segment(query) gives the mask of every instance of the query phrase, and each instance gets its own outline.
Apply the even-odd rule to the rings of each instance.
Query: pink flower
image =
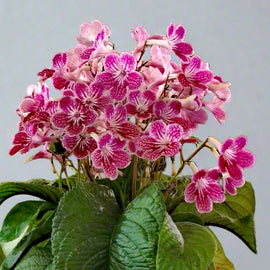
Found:
[[[184,27],[178,24],[174,24],[172,23],[168,26],[167,31],[167,33],[168,41],[171,46],[174,53],[184,61],[188,60],[187,59],[187,56],[189,56],[193,53],[193,49],[192,46],[188,43],[183,41],[185,31]]]
[[[144,49],[146,42],[149,37],[149,35],[145,29],[141,26],[137,25],[136,28],[131,30],[131,34],[134,39],[137,43],[137,47],[135,48],[133,52],[134,54],[135,55],[142,51]]]
[[[78,83],[74,86],[74,90],[77,96],[83,103],[86,106],[90,109],[94,109],[95,111],[99,111],[104,110],[105,107],[109,104],[111,100],[109,96],[104,95],[104,85],[98,82],[94,82],[89,87],[87,84],[83,83]]]
[[[126,105],[127,112],[132,115],[136,115],[138,117],[146,119],[151,116],[152,106],[153,104],[156,99],[156,95],[151,91],[148,90],[143,92],[141,91],[133,91],[129,93],[128,97],[128,101]]]
[[[56,107],[56,100],[50,99],[48,86],[44,83],[42,84],[38,83],[38,85],[32,85],[28,86],[27,91],[28,95],[22,100],[17,111],[18,114],[21,118],[21,122],[27,123],[36,124],[39,128],[50,127],[50,115],[55,111]]]
[[[180,125],[183,129],[184,132],[183,137],[187,138],[190,134],[191,133],[194,126],[191,121],[186,121],[186,120],[180,117],[181,107],[182,107],[180,101],[176,100],[172,100],[166,103],[164,100],[159,100],[154,104],[153,111],[154,116],[153,119],[156,120],[162,120],[167,124],[176,124]]]
[[[60,106],[60,112],[57,112],[53,115],[51,120],[54,126],[61,129],[65,129],[69,135],[77,135],[81,133],[84,129],[84,128],[93,124],[96,118],[96,114],[83,105],[83,103],[79,99],[68,96],[63,96],[60,100],[59,104]]]
[[[245,168],[251,167],[254,163],[255,159],[253,154],[250,152],[244,149],[246,145],[246,139],[244,136],[240,136],[234,139],[232,138],[227,139],[221,146],[220,149],[220,155],[218,161],[219,167],[221,172],[224,173],[228,172],[228,173],[232,179],[237,180],[241,180],[243,177],[242,171]]]
[[[191,183],[189,183],[184,192],[185,197],[185,201],[190,203],[195,202],[196,207],[198,212],[202,213],[207,212],[212,212],[213,202],[220,203],[224,201],[225,199],[224,191],[218,182],[220,175],[219,171],[216,169],[212,169],[208,171],[202,169],[197,172],[193,175]]]
[[[51,77],[52,77],[53,73],[54,75],[55,70],[54,69],[50,69],[46,68],[41,71],[37,73],[39,74],[36,75],[40,76],[41,80],[44,81]]]
[[[199,88],[204,90],[208,87],[206,86],[213,78],[213,73],[209,70],[208,65],[207,63],[201,61],[201,59],[197,56],[193,56],[186,62],[182,62],[181,68],[182,72],[178,75],[178,79],[183,88],[187,88],[192,87]]]
[[[69,84],[69,80],[67,80],[66,76],[65,76],[67,72],[66,70],[67,58],[67,54],[65,53],[59,53],[54,56],[52,60],[53,64],[53,68],[55,71],[53,74],[53,84],[56,89],[61,89],[66,88]]]
[[[156,121],[151,123],[150,129],[148,135],[144,135],[138,139],[137,145],[139,150],[142,154],[142,158],[148,159],[152,161],[156,160],[162,156],[172,156],[176,155],[179,151],[180,147],[180,140],[182,136],[183,131],[180,125],[174,124],[166,125],[161,121]]]
[[[73,150],[73,155],[79,159],[80,159],[90,155],[97,147],[97,144],[95,140],[90,136],[82,136],[76,135],[72,136],[66,135],[63,138],[62,143],[65,148],[69,150]]]
[[[223,174],[224,187],[227,192],[232,195],[236,195],[237,191],[237,188],[241,187],[245,184],[245,180],[243,178],[239,179],[234,179],[231,177],[230,177],[228,173],[224,173],[226,174]]]
[[[188,97],[184,99],[180,99],[181,104],[182,108],[180,112],[180,116],[184,119],[189,122],[193,129],[195,129],[198,123],[199,124],[203,124],[207,121],[208,117],[207,113],[206,112],[202,107],[202,103],[199,97],[195,95],[189,95]]]
[[[221,100],[215,96],[214,96],[212,100],[210,101],[204,101],[203,104],[214,116],[219,123],[223,123],[224,122],[226,118],[226,114],[223,108],[224,101]]]
[[[119,135],[123,138],[130,140],[134,139],[139,135],[139,131],[136,125],[128,121],[127,120],[127,113],[126,109],[123,105],[119,104],[115,107],[111,104],[107,106],[106,111],[106,127],[113,133]]]
[[[100,138],[98,144],[98,148],[93,152],[91,157],[94,167],[98,169],[103,169],[104,174],[112,180],[116,179],[118,175],[118,168],[124,168],[128,166],[130,162],[130,156],[124,149],[126,142],[114,137],[111,133],[104,133]]]
[[[228,82],[223,82],[221,77],[217,76],[214,76],[212,80],[207,85],[208,89],[219,99],[224,102],[229,102],[231,98],[230,85],[232,84]]]
[[[16,154],[19,151],[23,154],[29,151],[30,149],[35,148],[43,144],[48,141],[52,140],[53,139],[42,134],[38,131],[37,126],[33,124],[28,123],[23,126],[23,125],[20,126],[20,130],[18,133],[17,132],[13,138],[13,142],[14,146],[10,149],[9,154],[12,155]]]
[[[118,101],[122,100],[126,95],[127,89],[134,90],[138,89],[142,83],[142,79],[141,74],[135,71],[136,66],[136,62],[134,58],[130,55],[125,53],[120,56],[114,55],[108,55],[105,59],[104,68],[105,66],[105,71],[101,73],[97,76],[97,80],[103,83],[107,89],[110,89],[111,97]]]
[[[103,25],[99,20],[95,20],[91,22],[92,23],[86,22],[82,23],[80,27],[80,35],[77,39],[80,43],[86,46],[91,47],[93,46],[95,42],[98,35],[103,31],[105,36],[104,39],[104,40],[107,44],[110,33],[110,30],[108,26],[107,25]]]

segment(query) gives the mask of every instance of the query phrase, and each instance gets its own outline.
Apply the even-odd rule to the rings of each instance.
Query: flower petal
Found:
[[[131,72],[135,70],[136,64],[135,59],[129,54],[122,54],[120,57],[121,62],[123,70],[127,72]]]
[[[180,140],[182,133],[183,135],[183,131],[182,127],[176,124],[172,124],[167,127],[167,133],[171,141],[176,142],[177,142]]]
[[[228,164],[227,168],[229,175],[233,178],[237,180],[242,179],[243,176],[242,171],[237,165],[233,164]]]
[[[142,80],[142,75],[141,77],[140,73],[136,72],[131,72],[129,73],[128,73],[126,81],[129,88],[129,89],[133,90],[137,89],[141,86]]]
[[[114,163],[116,167],[120,168],[124,168],[127,167],[130,162],[130,156],[126,151],[120,150],[114,150],[113,155],[113,163]]]
[[[65,128],[68,124],[68,116],[67,114],[63,112],[59,112],[59,113],[54,114],[51,120],[54,126],[60,128]]]
[[[192,183],[189,183],[187,187],[185,189],[184,193],[185,197],[185,201],[191,203],[195,201],[197,193],[197,190],[194,182],[190,182]]]
[[[104,172],[106,176],[110,178],[110,180],[114,180],[116,179],[118,175],[118,171],[116,166],[111,162],[112,161],[108,159],[104,159],[102,166],[103,165]]]
[[[205,70],[203,70],[198,72],[194,75],[193,79],[197,81],[196,82],[200,83],[205,84],[211,81],[213,77],[213,75],[211,71]]]
[[[250,152],[246,151],[239,151],[237,154],[237,164],[242,168],[247,168],[253,166],[255,161],[254,155]]]
[[[69,134],[72,135],[77,135],[81,133],[85,127],[84,125],[74,122],[70,122],[66,129]]]
[[[112,74],[112,73],[104,71],[97,75],[97,81],[101,83],[105,86],[105,88],[109,89],[113,87],[114,85],[114,78]]]
[[[126,95],[127,91],[126,87],[125,87],[121,85],[117,86],[114,86],[116,87],[112,88],[110,93],[112,98],[116,100],[116,101],[120,101],[123,100]]]
[[[152,122],[150,130],[151,134],[153,135],[155,139],[161,139],[166,132],[166,128],[165,124],[161,121],[154,121],[156,122]]]
[[[103,159],[101,154],[101,150],[99,149],[97,149],[92,153],[91,158],[91,159],[93,163],[94,167],[99,168],[103,167],[102,166],[102,159]]]
[[[222,187],[217,184],[209,184],[207,188],[207,193],[210,199],[214,202],[219,203],[224,202],[225,198],[225,195],[223,190]]]
[[[120,61],[119,56],[115,55],[108,55],[105,59],[105,65],[104,63],[106,71],[108,70],[109,72],[114,73],[118,71],[119,69],[119,65]]]
[[[211,212],[212,210],[213,205],[212,202],[209,197],[208,197],[206,192],[202,192],[201,194],[200,192],[195,202],[198,212],[202,213]]]

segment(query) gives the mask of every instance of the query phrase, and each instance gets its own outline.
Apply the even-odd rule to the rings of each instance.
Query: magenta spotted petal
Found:
[[[204,170],[200,170],[193,175],[191,183],[189,183],[184,192],[185,197],[185,201],[191,203],[195,202],[196,207],[199,213],[212,212],[213,202],[220,203],[224,201],[225,199],[224,191],[218,182],[220,175],[219,171],[216,169],[212,169],[208,171]]]
[[[65,135],[62,141],[63,146],[67,149],[73,151],[74,156],[80,159],[90,155],[97,147],[97,144],[95,140],[90,136],[82,137],[77,135],[73,136]]]
[[[198,56],[192,56],[192,57],[187,60],[187,61],[183,62],[181,66],[182,72],[178,74],[178,79],[180,83],[183,87],[192,87],[199,88],[205,90],[207,87],[207,83],[211,82],[214,76],[211,70],[209,70],[208,64],[202,61],[201,60]]]
[[[67,54],[65,53],[58,53],[60,54],[56,54],[53,58],[52,60],[53,64],[53,68],[55,69],[59,69],[66,65],[67,61]]]
[[[52,122],[54,126],[61,129],[65,129],[70,135],[77,135],[81,133],[84,129],[84,128],[93,124],[96,118],[96,114],[91,111],[86,107],[83,104],[79,99],[73,98],[69,96],[65,96],[59,101],[61,110],[52,116]]]
[[[183,134],[183,131],[180,125],[174,124],[167,125],[161,121],[156,121],[151,124],[150,129],[149,135],[144,135],[138,138],[137,145],[138,149],[142,155],[142,157],[153,161],[157,159],[162,156],[172,156],[176,155],[179,151],[181,145],[180,140]]]
[[[188,60],[188,56],[192,55],[193,51],[193,50],[192,46],[188,43],[184,41],[183,42],[185,31],[184,27],[178,24],[175,24],[171,23],[167,29],[167,38],[170,45],[175,54],[179,57],[184,61]]]
[[[239,179],[234,179],[231,177],[227,174],[227,173],[223,175],[224,185],[225,189],[228,193],[232,195],[236,195],[237,193],[237,188],[241,187],[245,184],[245,180],[243,178]]]
[[[132,140],[133,140],[138,137],[139,133],[139,130],[137,126],[127,120],[127,111],[126,109],[123,105],[119,104],[115,107],[113,105],[109,105],[106,109],[106,126],[111,132],[120,136],[125,139]]]
[[[151,91],[148,90],[143,92],[139,91],[133,91],[129,93],[128,98],[128,102],[126,105],[127,112],[132,115],[136,115],[141,118],[147,118],[151,115],[152,111],[152,106],[156,99],[156,94]]]
[[[126,95],[128,89],[135,90],[141,86],[142,80],[141,74],[135,71],[136,67],[136,62],[133,56],[129,54],[125,53],[120,56],[116,55],[108,55],[105,59],[105,71],[101,73],[97,76],[97,80],[102,83],[103,83],[105,87],[111,91],[111,97],[118,101],[122,100]]]
[[[74,89],[77,96],[82,102],[85,106],[89,108],[89,110],[101,111],[102,110],[109,104],[111,100],[106,92],[102,83],[98,82],[94,82],[89,87],[87,84],[83,83],[79,83],[75,84]]]
[[[241,180],[243,177],[243,172],[242,174],[243,169],[253,166],[255,159],[254,155],[250,152],[245,149],[246,142],[246,138],[244,136],[240,136],[234,139],[232,138],[227,139],[221,146],[219,159],[218,161],[219,167],[222,173],[224,173],[228,172],[232,179],[237,180]]]
[[[125,141],[122,141],[117,138],[113,137],[112,133],[104,133],[100,138],[98,144],[98,148],[93,153],[91,157],[94,166],[98,169],[103,169],[104,174],[112,180],[116,179],[118,175],[118,168],[123,168],[127,167],[130,162],[130,155],[123,149],[125,146]]]

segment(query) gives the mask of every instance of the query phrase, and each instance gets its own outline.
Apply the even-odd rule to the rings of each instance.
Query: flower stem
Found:
[[[133,200],[135,198],[136,194],[136,189],[137,173],[137,157],[138,156],[134,155],[132,157],[132,171],[131,188],[131,200]]]
[[[206,146],[209,140],[209,138],[206,138],[206,140],[191,154],[187,159],[183,159],[180,167],[179,168],[176,173],[171,179],[169,183],[169,185],[175,181],[177,176],[181,173],[187,163],[189,163],[194,156],[203,148]],[[181,157],[183,158],[183,156]],[[181,153],[182,155],[182,152]]]

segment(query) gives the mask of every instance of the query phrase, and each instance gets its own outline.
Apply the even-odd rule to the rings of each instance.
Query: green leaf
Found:
[[[1,265],[5,258],[6,257],[2,249],[1,244],[0,245],[0,265]]]
[[[159,246],[158,250],[157,265],[157,270],[203,270],[208,268],[212,261],[215,254],[216,247],[216,243],[213,237],[209,232],[206,227],[194,223],[186,222],[181,222],[174,225],[169,225],[165,224],[165,230],[161,231]],[[179,230],[178,233],[175,229],[176,225]],[[178,236],[176,235],[181,235],[183,238],[183,240]],[[173,228],[168,231],[168,227],[172,227]],[[171,220],[169,224],[173,224]],[[174,238],[172,233],[174,232]]]
[[[55,212],[56,211],[48,211],[43,217],[40,222],[39,226],[36,227],[25,235],[23,237],[16,246],[9,254],[5,259],[2,264],[0,269],[3,270],[9,270],[13,268],[16,264],[22,257],[31,247],[31,246],[43,241],[44,240],[50,237],[51,233],[52,220],[54,216]]]
[[[109,258],[109,248],[112,231],[115,224],[119,216],[120,212],[112,191],[107,188],[107,187],[91,183],[79,184],[70,191],[66,193],[60,201],[53,223],[52,232],[52,250],[54,257],[54,263],[57,269],[96,269],[98,270],[107,269]]]
[[[209,269],[207,270],[235,270],[234,266],[231,261],[227,258],[224,252],[223,248],[221,244],[216,236],[213,231],[208,228],[209,232],[211,233],[215,240],[217,248],[214,256],[213,261]]]
[[[7,215],[3,223],[2,228],[0,232],[0,242],[8,242],[13,240],[19,237],[23,232],[31,230],[37,218],[45,212],[56,208],[56,205],[52,203],[41,201],[25,201],[20,203],[19,203],[13,207]]]
[[[0,184],[0,205],[7,199],[15,195],[18,195],[23,194],[35,196],[47,201],[55,203],[57,203],[59,199],[60,199],[62,195],[59,190],[60,189],[50,186],[49,186],[47,181],[42,179],[34,179],[29,181],[21,182],[4,182]]]
[[[183,202],[179,204],[179,205],[172,214],[172,217],[175,222],[186,221],[190,221],[200,223],[207,225],[211,225],[221,227],[226,229],[230,231],[236,235],[255,253],[257,252],[256,247],[256,243],[254,223],[255,202],[255,198],[254,191],[251,184],[248,181],[243,187],[238,189],[238,194],[234,196],[226,194],[226,202],[219,204],[214,204],[213,211],[209,213],[202,214],[197,212],[195,205]]]
[[[110,249],[110,270],[135,269],[139,269],[143,270],[156,269],[156,254],[160,231],[162,226],[165,214],[165,206],[160,192],[157,185],[152,185],[146,189],[131,202],[123,213],[119,221],[116,225],[113,232]]]
[[[52,260],[52,258],[51,249],[47,248],[43,248],[35,246],[33,246],[20,261],[13,270],[27,270],[31,269],[36,270],[41,270],[48,269],[49,264],[51,264]]]
[[[158,248],[157,252],[156,263],[156,268],[157,270],[164,269],[177,269],[178,262],[179,261],[175,259],[184,251],[184,240],[182,235],[179,231],[176,225],[168,214],[166,214],[165,217],[159,236]]]

